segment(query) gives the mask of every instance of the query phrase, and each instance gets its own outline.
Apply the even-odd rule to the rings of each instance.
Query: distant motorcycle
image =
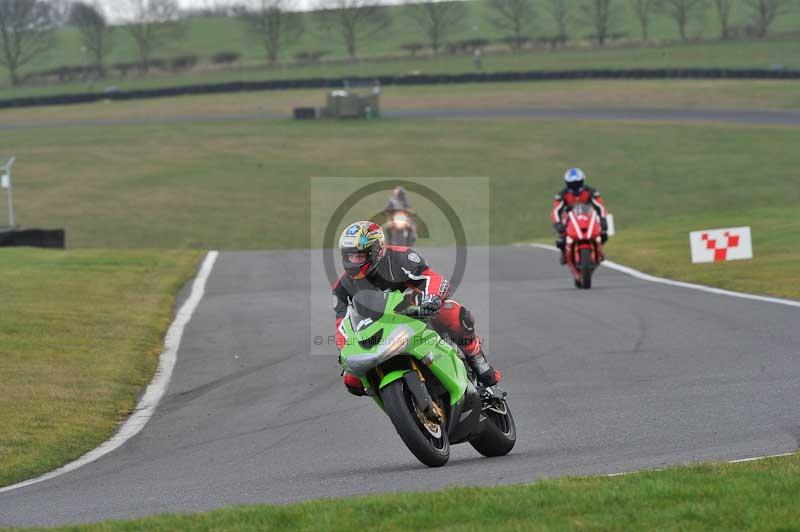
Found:
[[[388,221],[382,226],[388,245],[410,247],[415,244],[417,237],[415,216],[414,213],[408,210],[393,210],[388,213]]]
[[[565,253],[567,265],[573,275],[576,288],[590,289],[592,285],[592,276],[594,271],[603,259],[600,217],[591,205],[585,204],[577,204],[565,217],[566,233],[566,244]]]
[[[367,393],[388,416],[405,445],[421,462],[431,467],[442,466],[449,460],[451,444],[467,442],[483,456],[501,456],[510,452],[516,441],[516,429],[506,398],[506,393],[498,386],[485,387],[480,385],[458,349],[426,325],[431,316],[421,316],[419,307],[410,305],[400,291],[388,292],[361,290],[353,298],[343,328],[348,341],[341,351],[339,362],[344,369],[360,378]]]

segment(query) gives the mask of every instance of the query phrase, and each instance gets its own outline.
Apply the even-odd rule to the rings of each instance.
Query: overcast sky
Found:
[[[248,3],[248,0],[177,0],[182,8],[211,8],[217,6],[227,6]],[[113,19],[117,19],[124,15],[120,0],[99,0],[105,7],[108,15]],[[290,5],[296,5],[298,9],[309,9],[316,5],[319,5],[320,0],[294,0],[287,3]],[[394,4],[402,2],[404,0],[377,0],[378,3],[385,4]]]
[[[219,6],[233,5],[247,3],[247,0],[177,0],[182,8],[209,8]],[[106,8],[108,14],[115,18],[121,15],[123,10],[120,6],[120,0],[99,0]],[[310,6],[316,3],[314,0],[294,0],[298,7],[303,8]]]

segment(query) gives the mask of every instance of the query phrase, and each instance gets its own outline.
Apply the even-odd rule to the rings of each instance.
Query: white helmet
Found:
[[[577,194],[581,191],[584,185],[585,175],[583,171],[579,168],[571,168],[566,171],[564,176],[564,180],[568,188]]]

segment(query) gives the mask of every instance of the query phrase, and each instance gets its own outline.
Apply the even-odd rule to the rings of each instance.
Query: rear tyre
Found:
[[[516,439],[516,430],[514,420],[509,408],[505,401],[502,402],[504,412],[488,408],[482,412],[488,418],[485,424],[484,432],[477,438],[469,442],[473,448],[481,454],[487,457],[503,456],[509,453],[515,445]]]
[[[424,421],[424,415],[419,412],[412,394],[402,378],[391,383],[382,390],[381,395],[385,410],[402,440],[415,457],[428,467],[441,467],[449,461],[450,449],[447,432],[443,423],[436,424]]]
[[[580,249],[580,260],[579,267],[581,278],[581,284],[583,289],[591,289],[593,266],[591,256],[591,250],[587,249]]]

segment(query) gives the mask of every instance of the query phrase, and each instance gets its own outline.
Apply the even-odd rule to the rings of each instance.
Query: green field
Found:
[[[170,515],[125,522],[111,522],[79,527],[64,527],[55,530],[98,532],[146,530],[151,531],[193,530],[202,531],[236,530],[241,531],[284,530],[298,531],[401,530],[473,531],[488,530],[516,531],[545,530],[796,530],[800,519],[800,455],[743,464],[703,465],[614,477],[568,478],[517,486],[489,488],[456,488],[425,494],[392,494],[367,497],[315,501],[285,506],[257,506],[237,507],[191,516]]]
[[[194,84],[295,78],[400,75],[412,73],[459,73],[476,71],[470,54],[446,55],[430,58],[427,51],[412,59],[400,47],[410,42],[426,42],[410,17],[406,6],[391,6],[393,26],[360,44],[360,62],[345,62],[345,48],[336,36],[319,29],[313,15],[307,15],[306,31],[300,40],[284,47],[278,65],[268,66],[258,43],[248,36],[238,19],[224,17],[192,18],[187,21],[184,36],[159,48],[154,55],[164,59],[192,53],[200,58],[200,65],[191,71],[180,73],[154,71],[145,77],[131,72],[125,79],[116,75],[99,82],[72,82],[9,87],[5,76],[0,76],[0,98],[97,91],[112,86],[125,90]],[[618,12],[610,31],[626,36],[602,49],[595,49],[588,37],[592,30],[574,7],[569,29],[571,40],[568,48],[550,51],[540,47],[517,54],[508,53],[507,47],[496,42],[505,35],[489,23],[489,9],[486,0],[472,0],[470,15],[463,25],[445,38],[446,43],[482,38],[494,41],[484,56],[482,70],[488,72],[532,70],[572,70],[577,69],[691,67],[696,68],[771,68],[774,64],[795,69],[800,68],[800,12],[795,11],[777,18],[771,30],[775,36],[760,40],[718,41],[717,16],[710,3],[705,15],[694,18],[689,25],[690,44],[680,43],[674,21],[663,15],[653,15],[650,25],[650,43],[641,47],[639,27],[628,2],[617,1]],[[66,66],[85,65],[78,30],[69,27],[57,32],[58,46],[24,69],[23,74]],[[107,64],[136,61],[135,45],[125,29],[117,28],[114,47]],[[557,33],[554,21],[544,6],[540,4],[532,38],[552,36]],[[232,67],[221,68],[211,64],[211,57],[222,51],[235,51],[243,58]],[[317,50],[330,51],[321,64],[299,64],[293,59],[297,53]],[[740,0],[735,2],[730,27],[741,28],[749,22],[749,13]]]
[[[744,68],[769,69],[773,64],[795,69],[800,68],[800,39],[776,38],[759,41],[722,41],[699,44],[668,44],[659,46],[597,49],[581,48],[550,51],[528,51],[519,54],[503,53],[488,53],[483,56],[482,72],[545,70],[621,69],[634,68]],[[270,67],[264,65],[246,66],[224,70],[203,68],[180,74],[155,73],[142,77],[133,74],[126,79],[111,79],[98,83],[73,83],[39,86],[25,85],[14,88],[0,86],[0,99],[8,98],[103,91],[107,85],[127,90],[210,83],[319,77],[338,78],[352,76],[365,76],[476,72],[471,57],[464,54],[432,58],[400,58],[393,60],[375,60],[350,63],[344,62],[302,66],[282,65]]]
[[[185,37],[167,46],[157,55],[166,57],[189,53],[196,54],[206,60],[219,51],[236,51],[242,54],[244,62],[261,61],[265,58],[264,50],[243,31],[243,27],[236,19],[221,17],[209,18],[194,18],[189,20]],[[412,42],[426,43],[425,36],[417,29],[418,25],[409,18],[406,6],[395,6],[390,8],[394,24],[378,36],[362,42],[360,55],[368,57],[404,54],[399,46]],[[300,40],[286,47],[281,60],[291,60],[296,53],[301,51],[324,50],[332,52],[331,58],[346,57],[345,48],[336,36],[320,29],[311,16],[306,23],[307,29]],[[505,35],[489,22],[489,7],[484,0],[470,1],[470,16],[457,31],[446,37],[445,42],[454,42],[472,38],[499,39]],[[60,46],[39,66],[82,65],[80,38],[76,29],[67,28],[60,34]],[[636,40],[640,38],[639,24],[627,2],[618,2],[619,15],[613,19],[612,32],[626,34],[628,39]],[[717,38],[719,33],[716,13],[710,4],[704,16],[698,17],[689,24],[688,33],[691,38]],[[674,20],[662,15],[655,15],[651,20],[649,34],[653,40],[677,40],[679,36]],[[109,62],[132,61],[135,57],[135,47],[129,36],[122,31],[117,40]],[[557,29],[543,2],[538,2],[538,16],[532,37],[556,35]],[[567,32],[573,40],[586,40],[593,32],[591,26],[579,16],[579,10],[575,9]],[[794,12],[777,18],[770,30],[776,33],[800,31],[800,13]],[[731,27],[741,27],[749,22],[749,12],[742,2],[735,2],[731,17]]]
[[[3,310],[0,322],[0,386],[4,392],[0,396],[0,486],[11,484],[52,470],[80,456],[109,438],[118,425],[132,410],[135,398],[153,376],[178,289],[192,275],[200,253],[193,251],[54,251],[0,248],[0,299]]]

